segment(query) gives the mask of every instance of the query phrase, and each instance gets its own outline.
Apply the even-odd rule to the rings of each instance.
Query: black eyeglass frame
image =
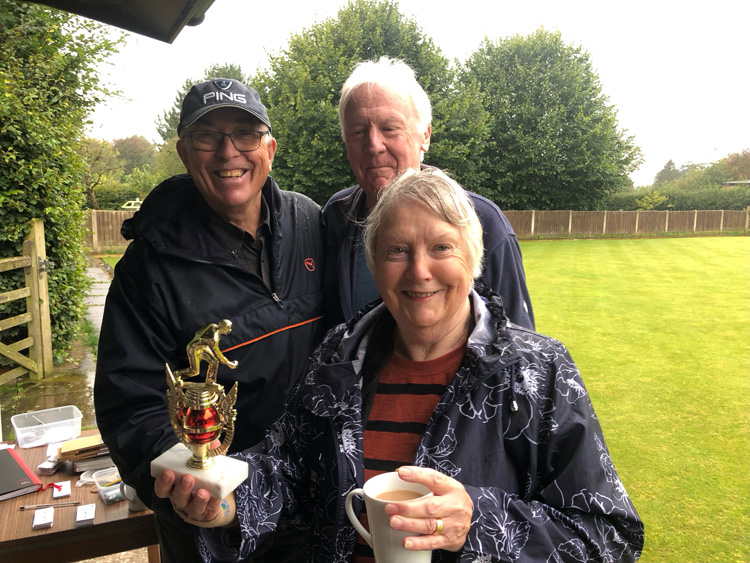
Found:
[[[182,139],[189,138],[192,146],[197,150],[203,152],[215,152],[223,145],[225,137],[229,137],[231,142],[235,149],[241,152],[252,152],[260,148],[264,136],[271,133],[270,130],[258,131],[243,130],[234,132],[230,134],[213,131],[197,130],[186,133]],[[243,149],[238,147],[234,136],[239,134],[253,134],[257,139],[255,147],[250,149]],[[210,134],[215,141],[215,148],[201,148],[197,146],[193,137],[195,134]]]

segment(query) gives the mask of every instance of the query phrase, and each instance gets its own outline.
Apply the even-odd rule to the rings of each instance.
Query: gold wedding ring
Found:
[[[438,518],[436,520],[436,528],[434,532],[433,531],[433,535],[436,535],[441,533],[443,529],[443,523],[442,519]]]

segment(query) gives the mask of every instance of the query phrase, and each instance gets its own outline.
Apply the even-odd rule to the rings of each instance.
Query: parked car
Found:
[[[133,210],[135,211],[139,210],[142,203],[142,202],[138,197],[134,200],[128,201],[121,206],[121,209],[129,210]]]

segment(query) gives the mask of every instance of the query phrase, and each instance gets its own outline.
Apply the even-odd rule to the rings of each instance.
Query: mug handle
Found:
[[[361,534],[371,548],[373,547],[371,536],[369,532],[363,527],[358,517],[354,513],[352,506],[352,496],[357,495],[364,497],[364,490],[360,488],[353,490],[346,496],[345,507],[348,518],[357,531]]]

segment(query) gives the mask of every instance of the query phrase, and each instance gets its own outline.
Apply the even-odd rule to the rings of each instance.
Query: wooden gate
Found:
[[[0,355],[12,360],[18,366],[0,375],[0,384],[4,384],[18,377],[29,373],[32,379],[38,379],[52,374],[53,365],[47,271],[48,264],[46,257],[43,222],[39,219],[30,220],[30,232],[23,244],[23,256],[0,259],[0,272],[24,268],[25,284],[23,288],[0,293],[0,304],[26,299],[26,313],[0,320],[0,332],[24,324],[28,325],[28,336],[21,340],[7,344],[0,342]],[[23,350],[28,350],[28,355],[22,355]]]

